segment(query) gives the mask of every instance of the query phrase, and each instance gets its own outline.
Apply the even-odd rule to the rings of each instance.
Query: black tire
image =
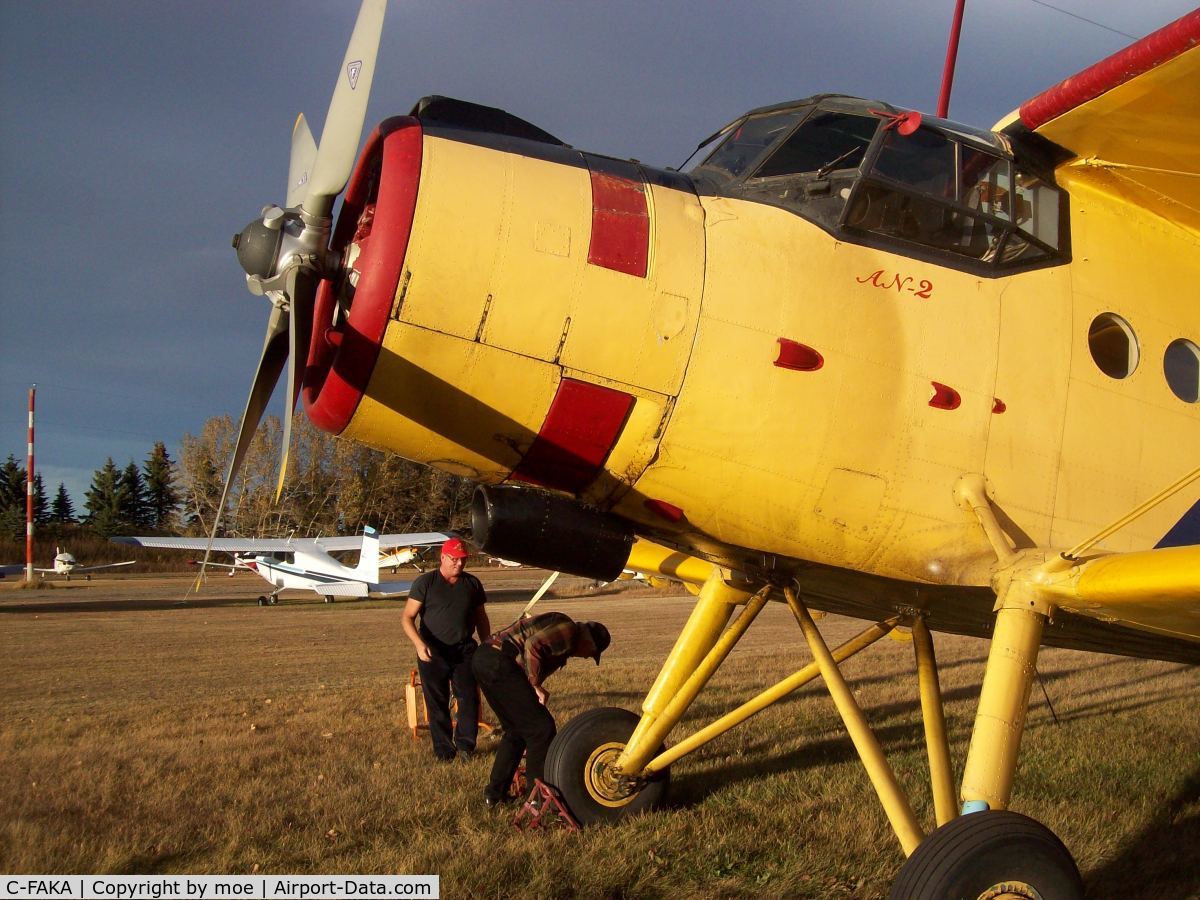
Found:
[[[334,602],[334,597],[330,595],[324,595],[324,602],[330,604]]]
[[[664,802],[669,784],[669,770],[656,774],[638,790],[624,796],[614,793],[595,779],[602,769],[599,763],[605,758],[614,759],[631,735],[639,720],[636,714],[620,708],[597,708],[575,717],[555,736],[547,755],[545,772],[548,782],[558,789],[571,812],[581,825],[618,821],[632,814],[657,808]]]
[[[944,900],[948,898],[976,898],[996,895],[995,889],[1005,885],[1004,897],[1028,897],[1043,900],[1079,900],[1084,897],[1082,879],[1068,850],[1053,832],[1033,819],[1010,811],[995,810],[962,815],[937,829],[920,844],[902,868],[889,896],[893,900]]]
[[[264,606],[268,605],[268,601],[266,596],[260,596],[256,599],[259,606]]]

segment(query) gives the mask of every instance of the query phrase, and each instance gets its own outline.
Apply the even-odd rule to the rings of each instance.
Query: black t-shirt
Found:
[[[480,580],[468,572],[462,572],[454,584],[449,583],[437,569],[421,574],[413,583],[408,597],[422,603],[419,630],[427,642],[431,635],[437,642],[449,645],[459,644],[470,637],[475,627],[474,610],[486,602],[486,595]]]

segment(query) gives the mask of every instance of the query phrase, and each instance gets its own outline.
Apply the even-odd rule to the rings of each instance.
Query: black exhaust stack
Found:
[[[627,561],[634,537],[632,532],[619,518],[587,507],[575,500],[527,488],[512,486],[480,486],[474,493],[471,506],[473,542],[488,554],[542,568],[608,581],[617,578]]]

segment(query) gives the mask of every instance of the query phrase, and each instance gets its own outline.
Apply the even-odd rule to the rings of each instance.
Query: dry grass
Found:
[[[404,727],[403,684],[413,663],[394,602],[324,604],[298,600],[257,608],[258,579],[215,577],[200,599],[180,608],[187,578],[114,577],[32,591],[0,583],[0,810],[0,869],[6,872],[207,873],[439,873],[444,896],[705,896],[874,897],[882,895],[903,858],[828,698],[813,684],[675,765],[670,810],[581,833],[520,834],[478,802],[491,760],[487,745],[473,762],[437,766]],[[1200,842],[1200,719],[1193,708],[1200,672],[1178,665],[1044,650],[1039,668],[1060,721],[1057,725],[1035,687],[1013,807],[1049,824],[1072,849],[1094,897],[1184,897],[1200,895],[1195,859]],[[575,662],[549,684],[558,722],[599,704],[636,709],[690,608],[691,599],[628,585],[608,594],[580,596],[582,581],[563,578],[543,607],[607,622],[615,640],[602,668]],[[848,675],[924,824],[931,820],[909,645],[885,640],[846,667]],[[808,661],[808,654],[786,609],[770,605],[679,728],[687,733]],[[938,636],[954,762],[962,766],[986,651],[983,641]],[[539,581],[539,572],[487,572],[494,625],[512,618]],[[859,630],[860,624],[827,618],[821,625],[832,644]]]

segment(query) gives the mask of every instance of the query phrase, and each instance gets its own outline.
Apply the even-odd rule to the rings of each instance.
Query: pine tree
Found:
[[[36,525],[45,525],[51,520],[49,504],[42,476],[40,472],[35,474],[34,483],[34,521]]]
[[[21,538],[25,532],[26,504],[26,469],[18,464],[14,456],[10,453],[4,464],[0,466],[0,534],[17,539]]]
[[[60,524],[71,524],[77,521],[72,501],[63,482],[60,482],[56,495],[51,507],[51,521]]]
[[[175,464],[171,459],[163,442],[156,442],[143,467],[145,489],[148,508],[148,526],[156,531],[169,530],[174,526],[180,501],[180,496],[175,484],[176,479]]]
[[[9,454],[6,461],[0,468],[0,510],[5,510],[14,505],[24,508],[26,488],[25,486],[26,474],[24,467],[20,466],[13,455]]]
[[[84,520],[99,535],[106,537],[116,533],[122,526],[121,516],[123,487],[121,473],[116,467],[110,456],[103,467],[95,471],[91,486],[86,493],[85,509],[88,510]]]
[[[119,481],[120,496],[118,510],[121,525],[139,529],[149,526],[150,513],[146,489],[139,467],[131,460],[121,473]]]

